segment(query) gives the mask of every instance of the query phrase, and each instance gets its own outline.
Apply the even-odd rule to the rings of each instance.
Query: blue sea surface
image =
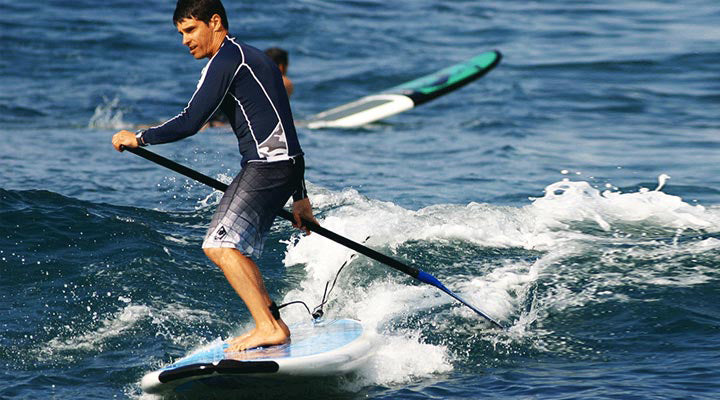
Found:
[[[321,225],[433,274],[454,291],[510,328],[499,332],[446,295],[365,257],[352,258],[341,274],[325,311],[328,318],[355,318],[377,334],[377,350],[362,369],[349,376],[268,387],[262,384],[223,398],[410,399],[530,398],[535,399],[719,399],[720,393],[720,251],[720,4],[716,1],[429,1],[225,1],[232,35],[259,48],[281,46],[290,52],[289,75],[296,86],[291,102],[296,120],[399,84],[496,48],[504,54],[500,66],[478,81],[405,113],[356,129],[298,130],[307,161],[306,180]],[[250,316],[219,270],[206,259],[199,245],[221,194],[127,152],[118,154],[109,143],[114,131],[163,122],[181,111],[192,94],[204,63],[190,57],[171,21],[175,2],[0,0],[0,319],[0,399],[152,398],[140,390],[141,377],[213,341],[251,329]],[[319,305],[325,285],[353,253],[317,235],[304,236],[278,219],[259,264],[271,295],[278,303],[296,300]],[[211,128],[181,142],[149,148],[226,183],[240,170],[235,136],[225,127]],[[283,308],[283,318],[290,323],[309,319],[303,307]]]

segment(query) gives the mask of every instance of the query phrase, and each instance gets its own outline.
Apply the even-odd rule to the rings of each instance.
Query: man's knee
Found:
[[[224,250],[228,250],[230,249],[220,248],[203,248],[203,250],[205,254],[210,260],[215,261],[220,259],[224,253]]]
[[[203,248],[205,255],[211,260],[217,264],[220,264],[224,260],[242,258],[240,259],[249,258],[249,257],[238,250],[234,248],[211,247],[209,248]]]

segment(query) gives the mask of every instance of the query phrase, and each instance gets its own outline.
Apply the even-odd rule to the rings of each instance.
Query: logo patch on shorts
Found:
[[[218,240],[222,240],[227,234],[227,232],[224,227],[224,226],[220,226],[220,227],[216,232],[214,239],[220,241]]]

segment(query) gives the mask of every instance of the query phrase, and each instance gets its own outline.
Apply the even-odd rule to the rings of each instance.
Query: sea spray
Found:
[[[509,334],[492,334],[475,321],[476,317],[462,307],[455,307],[450,297],[438,296],[434,288],[421,286],[398,274],[381,272],[385,268],[360,257],[346,269],[330,309],[336,314],[361,319],[368,328],[376,329],[382,340],[406,351],[383,351],[384,361],[403,366],[407,360],[398,355],[413,351],[413,347],[424,346],[428,359],[411,365],[423,365],[418,369],[407,367],[408,376],[446,372],[454,359],[453,348],[439,343],[428,343],[423,338],[423,328],[409,328],[399,336],[395,326],[409,315],[448,308],[459,318],[460,327],[447,325],[439,335],[467,335],[485,340],[500,352],[513,352],[512,348],[525,344],[535,351],[593,355],[596,350],[589,344],[556,337],[554,331],[545,329],[552,315],[597,303],[629,301],[629,297],[614,290],[613,285],[627,285],[638,274],[636,283],[675,284],[652,278],[653,269],[624,270],[624,277],[616,283],[613,268],[587,268],[587,258],[612,266],[613,262],[607,258],[617,244],[632,243],[639,251],[646,246],[650,259],[656,259],[664,246],[658,239],[684,232],[716,232],[720,230],[720,215],[717,210],[686,204],[681,198],[658,191],[641,190],[635,193],[601,192],[583,181],[564,180],[547,186],[544,196],[521,208],[500,207],[476,203],[465,205],[437,205],[414,211],[389,203],[367,199],[354,190],[322,194],[313,198],[323,216],[320,221],[323,226],[399,258],[413,253],[421,264],[424,256],[411,248],[450,244],[456,248],[456,259],[439,270],[451,289],[510,325]],[[287,293],[284,300],[299,298],[311,303],[319,302],[325,282],[330,280],[352,252],[315,235],[288,241],[285,262],[289,269],[302,265],[307,274],[300,287]],[[512,257],[498,264],[492,259],[477,259],[462,248],[467,246],[510,256],[521,248],[521,258]],[[364,371],[365,377],[383,384],[405,378],[370,368]],[[697,277],[703,266],[693,266],[687,272],[696,275],[696,279],[680,278],[686,284],[706,282],[710,277]],[[717,239],[709,238],[693,244],[689,248],[713,249]],[[624,231],[646,230],[661,237],[623,235]],[[667,267],[658,266],[657,276],[668,275]],[[437,265],[424,265],[433,273]],[[439,313],[433,320],[450,317]],[[672,258],[683,257],[677,251],[673,251]],[[374,276],[376,281],[367,281],[367,274]],[[585,278],[592,281],[577,287]],[[436,360],[429,355],[441,354]]]

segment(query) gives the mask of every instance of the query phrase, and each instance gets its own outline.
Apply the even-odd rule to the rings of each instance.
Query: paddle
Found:
[[[439,280],[430,274],[410,266],[324,228],[319,225],[309,221],[303,220],[303,224],[311,231],[319,234],[325,237],[406,274],[424,283],[432,285],[446,293],[484,318],[501,329],[505,329],[502,325],[463,299],[443,285]],[[209,186],[223,192],[227,189],[228,185],[145,149],[122,147],[137,155]],[[295,222],[293,214],[282,208],[279,212],[279,216],[291,222]]]

